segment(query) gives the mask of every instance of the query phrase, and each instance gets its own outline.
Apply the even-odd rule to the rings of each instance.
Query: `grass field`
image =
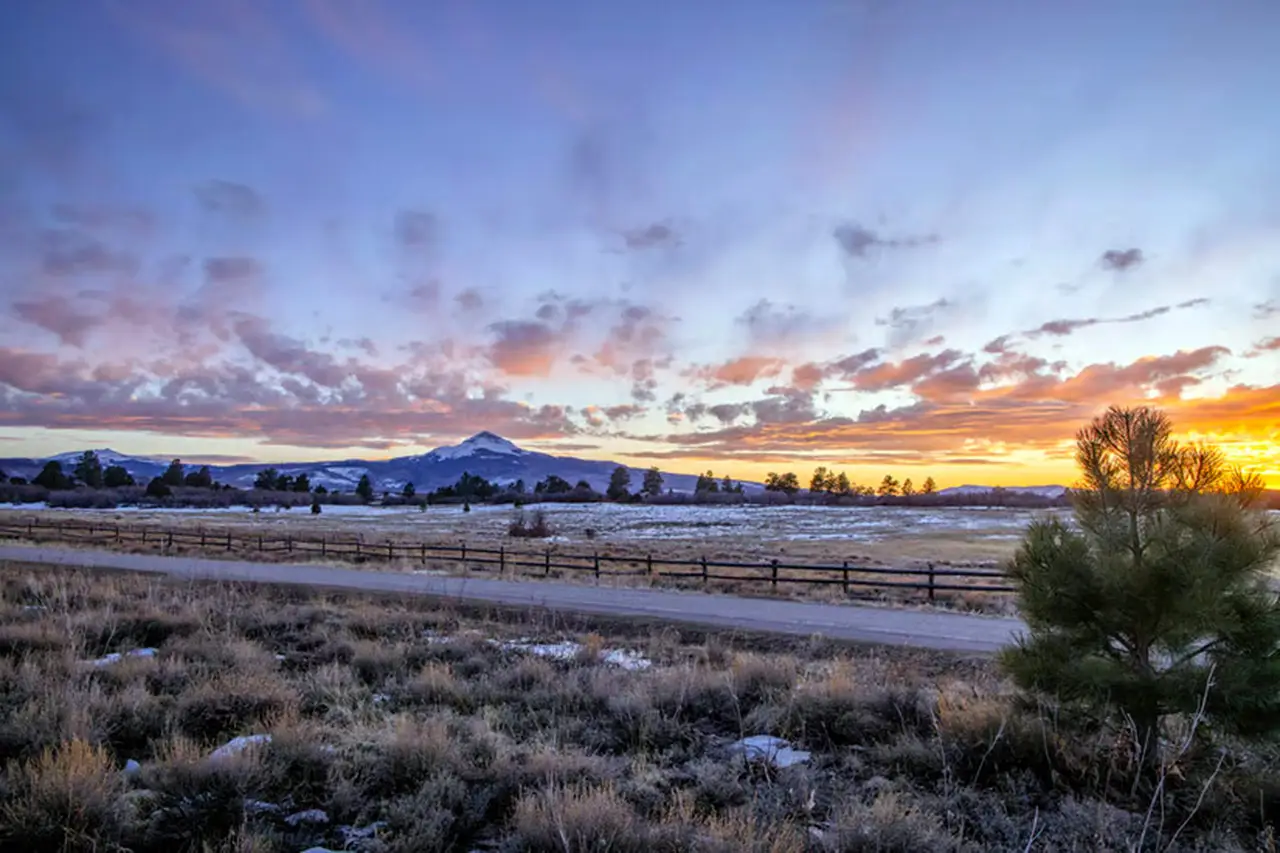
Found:
[[[99,851],[482,851],[584,853],[588,851],[897,851],[1274,850],[1280,779],[1277,753],[1189,749],[1171,760],[1162,797],[1132,783],[1133,758],[1124,738],[1016,698],[987,660],[578,620],[496,610],[444,609],[429,601],[229,585],[193,585],[149,577],[6,565],[0,576],[0,849]],[[741,738],[784,737],[798,753],[743,755]]]
[[[938,583],[965,587],[933,596],[909,585],[927,583],[926,568],[932,562],[940,572],[970,570],[990,575],[1012,551],[1018,536],[1035,514],[1029,511],[965,509],[921,510],[906,508],[557,505],[520,510],[511,507],[433,508],[425,512],[404,508],[332,507],[315,516],[305,510],[251,512],[240,510],[2,510],[0,524],[71,521],[151,530],[208,533],[208,542],[190,538],[174,543],[159,537],[104,545],[125,550],[273,561],[324,560],[318,549],[281,551],[254,547],[259,537],[326,539],[330,542],[361,540],[375,556],[366,563],[378,569],[466,572],[468,567],[442,554],[391,560],[376,558],[387,542],[414,551],[420,543],[526,552],[538,562],[545,551],[577,568],[551,571],[548,576],[569,581],[621,585],[657,585],[741,594],[838,601],[849,600],[933,605],[1008,614],[1013,606],[1009,595],[976,590],[1003,584],[1000,577],[939,577]],[[715,569],[722,579],[659,577],[649,560],[724,561],[752,564]],[[512,538],[507,531],[513,518],[545,511],[552,535],[545,538]],[[852,572],[781,571],[775,585],[769,561],[800,565],[853,565]],[[590,568],[594,555],[617,558],[599,579]],[[852,579],[852,586],[810,584],[810,578]],[[228,533],[241,538],[231,550],[217,541]],[[468,570],[492,573],[497,567],[473,562]],[[692,567],[657,566],[657,571],[690,572]],[[874,574],[876,570],[910,570],[911,575]],[[52,540],[83,545],[80,535]],[[526,568],[521,576],[544,576]]]

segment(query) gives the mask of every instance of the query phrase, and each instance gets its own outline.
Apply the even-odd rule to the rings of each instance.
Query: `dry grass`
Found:
[[[297,851],[316,846],[355,851],[757,851],[761,853],[1024,850],[1113,850],[1133,849],[1141,835],[1150,795],[1133,790],[1121,740],[1018,702],[987,661],[787,639],[765,644],[673,628],[444,608],[431,601],[253,586],[193,584],[142,576],[4,566],[0,579],[0,850]],[[1194,809],[1217,756],[1191,755],[1161,801],[1143,849],[1164,850],[1175,828],[1194,815],[1172,850],[1266,850],[1280,807],[1276,753],[1239,753],[1228,743],[1229,759]],[[813,753],[807,763],[787,768],[733,757],[731,743],[754,734],[776,734]],[[581,644],[577,652],[552,660],[502,647],[503,639],[567,637]],[[632,672],[603,663],[601,653],[621,647],[646,653],[654,666]],[[211,752],[234,736],[257,734],[272,738],[219,760]],[[93,667],[88,658],[146,647],[158,652]]]

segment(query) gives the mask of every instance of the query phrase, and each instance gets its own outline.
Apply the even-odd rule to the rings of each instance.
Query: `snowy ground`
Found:
[[[1017,539],[1031,519],[1062,510],[1015,510],[991,508],[826,507],[808,506],[713,506],[586,504],[547,503],[523,508],[525,515],[543,511],[561,542],[584,538],[639,540],[730,538],[761,533],[773,540],[872,540],[935,532],[964,533],[971,537],[990,539]],[[384,507],[356,505],[325,506],[322,515],[311,516],[307,507],[284,510],[267,509],[255,515],[244,507],[163,509],[131,507],[103,510],[72,510],[77,517],[151,517],[178,516],[191,519],[240,520],[270,523],[287,519],[294,524],[328,527],[337,517],[355,527],[367,525],[390,530],[410,529],[423,533],[454,533],[464,528],[478,534],[501,534],[521,510],[508,506],[475,505],[466,513],[459,506],[433,507],[424,512],[414,507]],[[43,504],[0,504],[0,510],[34,511],[46,509]]]

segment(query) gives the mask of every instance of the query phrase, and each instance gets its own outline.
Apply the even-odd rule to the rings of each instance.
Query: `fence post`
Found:
[[[258,549],[261,553],[264,549],[263,541],[263,537],[260,533],[258,536]]]
[[[776,593],[778,581],[779,562],[776,558],[771,561],[771,589]]]
[[[421,543],[420,550],[421,562],[425,565],[427,557],[426,553],[427,549],[425,543]]]
[[[652,554],[646,554],[646,566],[648,575],[651,576],[653,575],[653,563]]]
[[[200,532],[201,536],[200,544],[202,549],[206,546],[206,531],[202,527]]]
[[[27,532],[28,538],[32,538],[33,534],[34,526],[34,520],[29,519],[27,527]]]
[[[172,549],[173,545],[173,534],[170,530],[167,535],[166,549]]]
[[[121,540],[121,529],[119,524],[117,523],[114,527],[115,540],[118,544]]]
[[[321,547],[321,556],[323,557],[327,556],[327,542],[326,537],[322,536],[320,541]]]
[[[361,555],[362,540],[357,539],[355,543],[355,555],[358,559]]]
[[[227,535],[226,550],[228,551],[232,551],[232,536],[229,531]]]
[[[143,526],[142,531],[142,535],[141,540],[143,544],[147,543],[147,528]]]
[[[466,543],[464,539],[460,544],[460,560],[464,569],[465,569],[466,565]]]
[[[928,565],[928,599],[930,603],[933,603],[935,599],[935,569],[934,565],[931,561]]]
[[[849,579],[848,562],[846,559],[842,564],[843,591],[845,595],[849,595]]]
[[[387,558],[390,563],[394,558],[394,547],[393,543],[389,541],[387,544]]]
[[[598,585],[600,578],[600,558],[597,551],[594,555],[594,570],[595,578]]]
[[[548,547],[545,552],[544,577],[549,577],[551,565],[551,551]]]
[[[286,548],[289,553],[293,553],[293,541],[292,536],[286,536]]]
[[[708,585],[708,569],[706,557],[704,555],[700,558],[702,581],[704,588]]]
[[[499,552],[499,574],[505,574],[505,546],[500,545]]]

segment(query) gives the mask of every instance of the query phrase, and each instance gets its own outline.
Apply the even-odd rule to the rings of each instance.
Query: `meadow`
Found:
[[[194,584],[128,574],[7,565],[0,570],[0,849],[88,851],[480,851],[582,853],[589,851],[895,851],[1274,850],[1280,803],[1280,753],[1219,741],[1212,752],[1190,740],[1163,769],[1160,793],[1137,781],[1130,743],[1058,707],[1021,700],[986,659],[689,630],[364,595],[224,584]]]

